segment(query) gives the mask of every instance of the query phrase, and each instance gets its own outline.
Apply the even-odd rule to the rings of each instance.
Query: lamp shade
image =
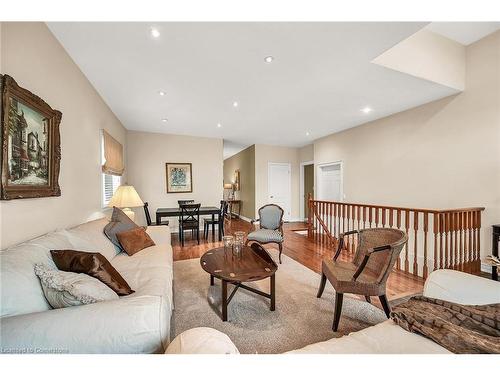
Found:
[[[115,206],[119,208],[139,207],[145,205],[141,199],[133,186],[129,185],[123,185],[118,187],[118,188],[109,202],[108,206],[111,207]]]
[[[233,188],[233,184],[229,183],[225,183],[224,185],[224,189],[231,189]]]

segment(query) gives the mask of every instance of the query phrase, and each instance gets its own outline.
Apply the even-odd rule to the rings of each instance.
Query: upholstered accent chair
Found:
[[[259,219],[251,221],[252,225],[257,222],[259,222],[259,229],[249,233],[247,237],[247,243],[251,241],[263,244],[274,243],[278,245],[279,249],[279,262],[281,263],[282,246],[284,238],[282,229],[284,212],[282,208],[274,204],[269,204],[259,208]]]
[[[344,293],[364,295],[367,301],[370,302],[370,296],[378,296],[385,313],[389,317],[390,307],[386,297],[386,281],[407,240],[406,234],[398,229],[382,228],[372,228],[368,229],[358,230],[346,232],[340,235],[337,250],[332,260],[323,260],[321,281],[317,297],[321,298],[327,278],[335,289],[335,303],[333,331],[337,331],[341,313]],[[346,262],[337,260],[344,247],[344,236],[357,234],[357,248],[352,262]]]

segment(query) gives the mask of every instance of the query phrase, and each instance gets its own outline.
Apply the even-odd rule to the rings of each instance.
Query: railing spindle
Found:
[[[413,269],[413,273],[416,277],[418,274],[418,259],[417,261],[418,251],[417,241],[418,233],[418,222],[419,220],[418,211],[414,211],[413,219],[414,221],[414,250]]]
[[[423,235],[424,245],[423,249],[424,255],[422,272],[424,280],[425,278],[426,280],[428,273],[428,267],[427,262],[428,264],[427,256],[428,258],[427,249],[427,244],[428,224],[428,213],[424,211],[423,216],[423,229],[424,233]]]
[[[408,252],[409,254],[408,246],[408,242],[405,246],[405,255],[404,266],[405,272],[409,273],[409,261]],[[409,233],[409,227],[410,211],[409,210],[405,210],[405,231],[408,237]]]

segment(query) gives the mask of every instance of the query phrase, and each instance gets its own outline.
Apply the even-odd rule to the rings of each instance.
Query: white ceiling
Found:
[[[311,143],[314,139],[453,94],[455,90],[370,63],[378,55],[424,27],[425,23],[155,23],[48,23],[49,27],[127,129],[222,138],[230,144],[243,146],[255,143],[292,146],[300,146]],[[162,33],[158,39],[151,38],[150,27],[154,26]],[[270,64],[264,62],[264,56],[273,55],[276,59]],[[369,115],[360,111],[366,105],[374,109]],[[237,109],[232,106],[234,99],[240,103]],[[167,95],[157,95],[162,89]]]
[[[223,156],[224,160],[237,153],[243,150],[249,146],[248,144],[243,144],[230,141],[226,140],[224,140],[223,145]]]
[[[464,45],[468,45],[500,29],[500,22],[431,22],[426,28]]]

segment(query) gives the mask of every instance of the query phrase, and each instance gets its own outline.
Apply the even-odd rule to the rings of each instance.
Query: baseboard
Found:
[[[484,272],[491,274],[492,272],[492,266],[488,264],[482,263],[481,264],[481,271]]]
[[[248,222],[252,222],[250,221],[254,220],[241,215],[239,215],[239,219],[241,219]]]
[[[296,218],[289,218],[291,219],[287,221],[290,222],[306,222],[307,220],[308,219]]]
[[[292,218],[291,219],[286,222],[304,222],[308,219]],[[245,220],[243,221],[251,222],[253,219],[248,218],[244,216],[240,215],[239,218],[240,219]]]

